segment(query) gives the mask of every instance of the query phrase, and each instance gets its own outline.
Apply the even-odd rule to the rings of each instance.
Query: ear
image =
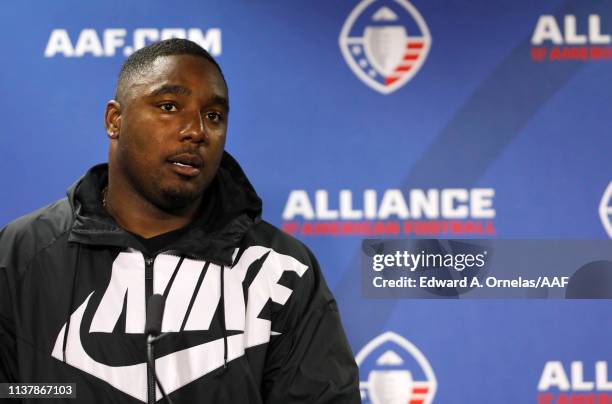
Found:
[[[121,107],[118,101],[113,99],[107,103],[105,112],[104,121],[105,126],[107,135],[110,139],[117,139],[119,136],[121,124]]]

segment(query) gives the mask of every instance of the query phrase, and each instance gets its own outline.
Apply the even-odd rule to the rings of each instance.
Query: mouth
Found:
[[[177,173],[183,176],[190,177],[194,177],[200,174],[204,165],[204,161],[199,155],[190,153],[182,153],[168,158],[167,162],[170,164],[172,169]]]

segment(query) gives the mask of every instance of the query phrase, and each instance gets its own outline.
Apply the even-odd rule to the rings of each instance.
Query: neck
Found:
[[[105,199],[105,207],[109,213],[121,227],[130,232],[145,238],[149,238],[185,227],[194,220],[199,210],[201,198],[199,198],[187,207],[171,211],[164,210],[149,201],[130,187],[122,184],[110,177]]]

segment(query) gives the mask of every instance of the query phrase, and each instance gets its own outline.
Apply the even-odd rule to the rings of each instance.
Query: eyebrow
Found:
[[[178,85],[163,85],[151,93],[151,96],[158,96],[166,94],[183,95],[191,95],[192,91],[188,88]]]
[[[229,103],[227,98],[222,96],[214,95],[216,96],[212,96],[208,101],[208,105],[217,105],[222,107],[227,111],[229,112]]]
[[[166,94],[183,95],[187,96],[192,94],[192,91],[188,88],[183,86],[177,85],[171,85],[167,84],[160,87],[152,92],[150,96],[154,97]],[[207,104],[212,105],[216,105],[220,106],[229,111],[229,102],[227,98],[219,95],[215,95],[210,97]]]
[[[167,94],[182,95],[191,95],[192,91],[187,87],[171,84],[165,84],[151,93],[151,97],[157,97],[161,95]],[[229,102],[227,98],[219,95],[214,95],[209,98],[207,104],[210,105],[217,105],[223,107],[229,113]]]

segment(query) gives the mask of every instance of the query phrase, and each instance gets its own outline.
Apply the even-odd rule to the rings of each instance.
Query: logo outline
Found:
[[[612,220],[609,215],[612,215],[612,205],[609,204],[612,203],[612,181],[610,181],[604,193],[600,202],[599,209],[599,213],[602,224],[609,237],[612,238]]]
[[[358,18],[367,7],[380,0],[363,0],[353,9],[345,21],[341,30],[338,42],[344,59],[353,73],[365,84],[372,89],[384,95],[388,95],[402,87],[416,75],[421,68],[427,58],[432,42],[431,34],[422,16],[419,12],[411,3],[406,0],[395,0],[393,1],[405,9],[416,23],[422,34],[423,48],[421,55],[417,59],[410,70],[400,78],[388,85],[383,85],[369,77],[358,65],[355,59],[351,54],[350,47],[356,39],[349,37],[349,33]]]
[[[386,331],[368,342],[359,352],[355,357],[356,363],[360,369],[363,362],[367,358],[379,347],[388,342],[394,343],[405,350],[409,354],[413,357],[420,366],[426,378],[426,383],[429,388],[422,400],[422,404],[431,404],[437,391],[437,380],[430,363],[422,352],[411,342],[397,333],[390,331]],[[360,381],[360,390],[362,393],[362,401],[364,398],[364,390],[368,392],[368,399],[375,404],[379,403],[372,401],[372,395],[370,383],[371,377],[368,375],[367,381]],[[388,355],[388,351],[381,356]]]

